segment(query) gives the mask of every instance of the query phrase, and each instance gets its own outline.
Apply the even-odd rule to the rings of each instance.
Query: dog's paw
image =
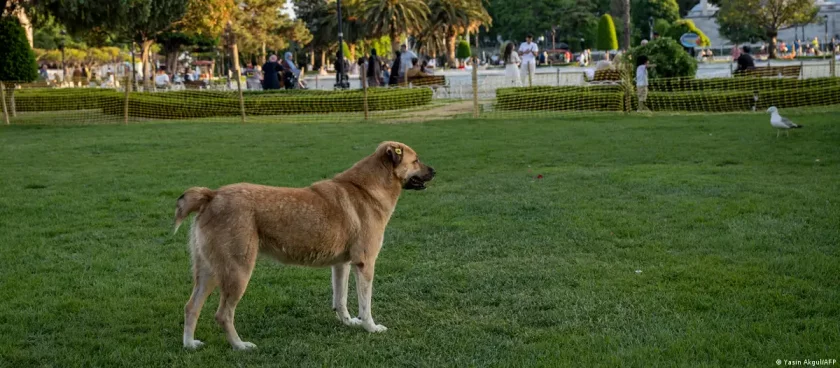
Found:
[[[347,326],[355,327],[363,324],[362,320],[354,317],[352,318],[343,319],[342,322]]]
[[[369,325],[363,325],[364,329],[369,332],[373,333],[377,333],[386,331],[387,329],[388,328],[382,325],[377,325],[371,324]]]
[[[232,346],[234,350],[243,351],[251,350],[256,348],[257,346],[254,344],[250,342],[240,342],[239,344],[235,345]]]
[[[194,350],[199,348],[204,345],[204,343],[198,340],[187,340],[189,341],[184,341],[184,348],[186,349],[190,349]]]

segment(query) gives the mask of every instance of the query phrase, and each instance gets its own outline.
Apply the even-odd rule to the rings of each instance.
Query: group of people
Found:
[[[505,77],[510,83],[516,86],[522,86],[522,82],[521,78],[526,78],[530,79],[534,76],[536,68],[536,59],[539,54],[539,49],[536,43],[533,42],[533,35],[528,34],[525,41],[519,47],[517,51],[514,51],[514,43],[508,43],[503,54],[503,60],[505,64]]]
[[[256,90],[260,89],[269,90],[274,90],[283,88],[288,89],[306,89],[307,85],[303,79],[304,75],[303,71],[297,67],[293,60],[291,52],[286,52],[282,61],[278,61],[277,55],[271,55],[266,63],[260,68],[255,68],[253,64],[249,63],[245,69],[246,81],[246,85],[249,90]]]
[[[359,75],[361,83],[367,87],[394,86],[407,79],[419,77],[426,77],[434,75],[434,70],[433,65],[427,60],[422,60],[412,51],[407,49],[407,45],[402,45],[399,51],[395,52],[395,58],[390,64],[378,56],[375,49],[371,50],[370,55],[361,57],[356,61],[359,68]]]

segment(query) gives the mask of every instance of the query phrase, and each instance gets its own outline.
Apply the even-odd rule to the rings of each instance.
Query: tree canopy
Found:
[[[800,24],[807,24],[814,20],[818,11],[814,0],[719,0],[718,2],[721,8],[717,15],[718,22],[721,26],[721,33],[726,37],[735,42],[742,42],[749,41],[753,38],[759,38],[770,43],[769,51],[771,59],[776,57],[776,37],[781,30]]]

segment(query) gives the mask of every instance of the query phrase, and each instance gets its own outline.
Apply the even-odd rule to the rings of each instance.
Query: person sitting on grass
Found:
[[[420,66],[418,58],[412,58],[411,61],[412,66],[411,68],[407,70],[406,74],[408,78],[421,77],[426,77],[430,75],[426,73],[425,73]]]

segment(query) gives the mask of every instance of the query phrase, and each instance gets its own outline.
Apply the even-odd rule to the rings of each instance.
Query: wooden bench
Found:
[[[446,80],[445,76],[441,75],[431,75],[433,76],[412,77],[407,79],[400,79],[398,85],[403,87],[410,85],[418,87],[433,87],[446,86]]]
[[[418,87],[428,87],[434,92],[443,91],[444,96],[449,94],[448,86],[444,75],[433,75],[431,76],[412,77],[407,79],[400,79],[398,86],[403,87],[409,86]]]
[[[206,83],[203,81],[184,81],[184,88],[187,89],[202,89],[206,88]]]
[[[735,72],[734,76],[743,77],[778,77],[780,76],[784,78],[799,78],[801,73],[801,65],[790,65],[788,66],[771,66],[759,67],[739,72]]]

